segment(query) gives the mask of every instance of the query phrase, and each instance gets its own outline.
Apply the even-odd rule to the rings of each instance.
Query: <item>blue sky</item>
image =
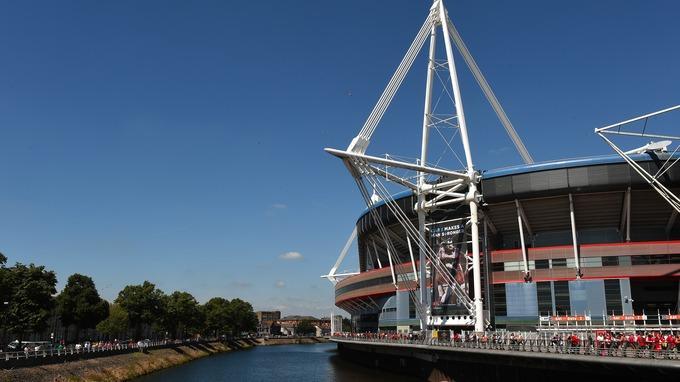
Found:
[[[57,271],[61,287],[70,273],[91,274],[104,297],[112,300],[124,285],[150,280],[166,291],[187,290],[203,301],[213,296],[246,298],[258,309],[279,308],[286,314],[327,314],[332,306],[330,283],[317,277],[331,266],[363,207],[357,190],[341,163],[323,152],[325,146],[344,148],[356,134],[425,17],[430,2],[411,0],[372,1],[115,1],[29,1],[0,3],[0,216],[0,250],[12,261],[39,263]],[[536,160],[610,153],[592,133],[593,128],[677,103],[680,86],[680,5],[675,1],[505,1],[447,1],[450,15]],[[376,133],[370,152],[415,155],[419,149],[424,70],[421,57]],[[464,103],[477,167],[485,169],[521,163],[520,159],[463,65],[459,62]],[[343,268],[355,268],[354,257]]]

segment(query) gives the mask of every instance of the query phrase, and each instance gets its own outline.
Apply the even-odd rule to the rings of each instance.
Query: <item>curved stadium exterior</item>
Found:
[[[621,315],[677,311],[680,279],[680,220],[666,202],[619,156],[604,156],[517,166],[483,172],[481,181],[482,205],[482,290],[485,310],[495,328],[535,328],[544,316],[588,314],[595,321],[606,315]],[[386,250],[372,216],[367,210],[357,221],[360,273],[342,280],[335,286],[335,305],[351,313],[357,331],[404,330],[420,328],[417,310],[410,300],[408,290],[415,289],[409,252],[403,228],[382,202],[372,205],[387,228],[400,259],[397,271],[411,278],[393,285]],[[676,160],[677,154],[640,154],[631,157],[653,174],[670,157]],[[414,222],[418,219],[414,210],[417,197],[410,192],[395,195],[395,199]],[[464,208],[439,210],[427,216],[428,223],[462,217]],[[677,194],[680,187],[680,167],[676,166],[662,176],[660,181]],[[526,282],[518,219],[518,214],[522,214],[530,282]],[[577,240],[576,255],[572,234],[572,207]],[[577,261],[582,277],[577,279]],[[414,258],[419,258],[415,247]]]

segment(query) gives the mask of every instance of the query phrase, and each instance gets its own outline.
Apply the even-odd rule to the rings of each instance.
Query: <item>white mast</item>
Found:
[[[429,305],[429,299],[427,291],[426,256],[425,254],[424,241],[426,237],[425,226],[425,194],[422,189],[425,182],[426,172],[420,171],[418,178],[417,203],[418,227],[420,239],[418,242],[419,250],[419,267],[420,275],[419,279],[420,299],[420,303],[424,306]],[[432,25],[430,35],[430,42],[428,58],[428,67],[425,94],[424,112],[423,116],[422,135],[420,163],[424,165],[427,163],[427,152],[429,140],[429,131],[432,97],[432,91],[435,72],[436,33],[437,27]],[[427,317],[420,317],[421,329],[425,329],[427,325]],[[434,8],[437,2],[435,0],[433,6]]]
[[[419,309],[422,328],[433,321],[430,312],[423,309],[430,304],[427,289],[426,265],[428,261],[441,276],[473,318],[476,332],[484,331],[485,321],[483,309],[479,244],[479,203],[481,199],[478,186],[480,177],[474,168],[462,99],[455,63],[453,44],[457,47],[525,162],[532,163],[531,158],[460,36],[449,19],[443,0],[433,0],[428,16],[359,133],[345,151],[327,148],[326,151],[342,159],[354,178],[370,211],[372,202],[368,192],[369,187],[385,202],[385,206],[395,217],[405,230],[407,242],[414,241],[418,242],[420,267],[418,282],[420,293],[410,295]],[[371,138],[389,105],[428,37],[430,41],[422,129],[421,154],[418,163],[411,163],[384,157],[365,155]],[[450,275],[426,240],[426,211],[457,203],[469,205],[472,249],[472,266],[474,289],[474,300],[470,299],[464,287]],[[455,120],[456,124],[448,123],[460,132],[460,140],[465,156],[465,171],[451,171],[427,164],[430,130],[437,122],[433,116],[432,93],[433,84],[437,69],[445,66],[435,62],[437,31],[441,27],[446,53],[446,67],[450,76],[450,84],[442,84],[452,90],[455,115],[447,120]],[[381,178],[413,190],[417,197],[416,209],[418,220],[417,229],[383,184]],[[400,260],[392,245],[390,237],[379,217],[375,216],[377,227],[384,239],[388,254],[394,254],[395,264],[390,266],[393,273]],[[409,179],[389,173],[388,168],[416,172],[417,184],[410,183]],[[444,179],[437,183],[427,183],[426,175],[435,175]],[[401,274],[393,274],[394,284],[408,282]],[[459,324],[472,325],[472,321]]]

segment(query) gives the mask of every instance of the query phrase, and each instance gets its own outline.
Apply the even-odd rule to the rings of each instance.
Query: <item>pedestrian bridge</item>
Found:
[[[625,349],[599,349],[594,346],[559,346],[543,340],[529,340],[519,343],[506,339],[494,341],[445,341],[402,338],[368,338],[356,336],[336,336],[331,339],[337,343],[341,356],[368,365],[440,380],[471,381],[497,380],[512,381],[544,381],[548,374],[552,382],[564,379],[573,381],[577,378],[586,381],[607,376],[639,381],[678,380],[680,376],[680,354],[677,349],[657,351],[632,347]]]

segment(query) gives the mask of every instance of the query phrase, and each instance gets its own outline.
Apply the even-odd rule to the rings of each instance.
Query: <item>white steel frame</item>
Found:
[[[420,311],[421,327],[426,329],[428,322],[434,322],[431,316],[426,318],[425,307],[429,305],[427,291],[425,263],[429,259],[434,268],[441,267],[435,253],[426,242],[425,217],[426,211],[452,204],[468,204],[470,211],[470,225],[472,248],[472,262],[474,293],[474,301],[470,301],[453,278],[447,280],[459,298],[468,308],[476,331],[481,332],[485,326],[481,288],[481,276],[479,238],[479,204],[481,197],[478,188],[480,176],[474,169],[462,99],[455,63],[453,48],[454,43],[499,118],[525,163],[534,163],[531,157],[456,29],[449,18],[443,0],[434,0],[426,19],[359,133],[344,151],[326,148],[326,152],[341,158],[355,180],[369,208],[371,204],[365,181],[382,197],[390,211],[394,214],[405,229],[412,261],[411,239],[416,242],[419,248],[420,277],[416,277],[420,291],[420,296],[411,295]],[[397,91],[429,36],[430,40],[423,120],[420,162],[415,164],[396,160],[365,155],[370,139]],[[441,28],[446,53],[446,64],[450,77],[450,82],[456,113],[455,118],[465,156],[465,172],[451,171],[427,165],[430,126],[436,118],[432,113],[432,90],[435,71],[440,65],[435,60],[437,32]],[[377,177],[383,178],[413,190],[417,196],[416,210],[418,218],[417,229],[395,203],[390,194]],[[380,220],[375,219],[387,248],[393,280],[398,288],[397,279],[403,276],[403,272],[396,272],[391,254],[395,252],[390,238]],[[387,166],[417,172],[417,183],[388,173]],[[450,181],[429,184],[426,180],[427,174],[450,178]],[[428,201],[427,195],[435,195]]]
[[[336,261],[336,262],[330,270],[328,274],[320,277],[323,278],[327,278],[334,286],[341,279],[350,276],[358,274],[358,272],[351,272],[338,274],[336,273],[338,268],[343,261],[350,249],[352,244],[357,236],[357,229],[355,226],[347,240]]]
[[[594,129],[594,133],[598,135],[620,156],[677,212],[680,212],[680,198],[663,185],[658,179],[662,175],[678,162],[678,160],[673,161],[666,167],[667,163],[655,174],[651,174],[631,158],[630,154],[638,152],[653,151],[658,148],[653,142],[639,148],[625,152],[606,136],[609,135],[614,135],[644,138],[651,138],[680,140],[680,136],[673,136],[657,134],[649,134],[644,131],[640,133],[628,131],[621,131],[621,127],[637,121],[645,120],[646,121],[650,118],[674,111],[680,110],[680,105],[676,105],[671,107],[637,117],[603,127]],[[627,224],[629,224],[630,207],[630,191],[628,191],[626,202],[628,206],[627,212]],[[630,240],[629,233],[626,240]]]

